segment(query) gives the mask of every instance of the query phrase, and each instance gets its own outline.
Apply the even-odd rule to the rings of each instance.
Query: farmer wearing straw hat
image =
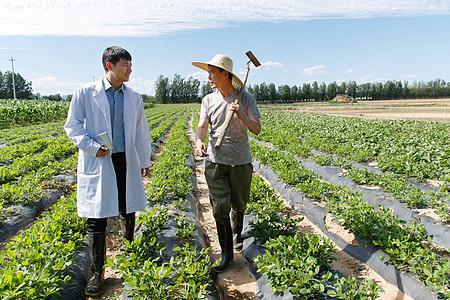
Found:
[[[216,89],[216,91],[204,97],[202,101],[199,124],[195,135],[197,156],[206,157],[205,168],[205,175],[214,217],[216,221],[218,237],[222,252],[222,258],[220,264],[212,269],[216,272],[223,272],[234,257],[233,249],[242,249],[242,239],[241,234],[243,227],[243,219],[250,192],[253,168],[251,163],[252,159],[247,133],[247,129],[257,135],[261,132],[260,116],[254,96],[244,90],[239,100],[239,104],[233,103],[239,92],[234,86],[243,86],[242,82],[233,72],[233,61],[227,56],[218,54],[208,62],[192,62],[193,65],[207,71],[209,75],[208,79],[212,89]],[[220,149],[216,150],[214,146],[222,130],[229,111],[233,111],[234,115],[225,134]],[[209,126],[210,126],[208,147],[204,144]]]

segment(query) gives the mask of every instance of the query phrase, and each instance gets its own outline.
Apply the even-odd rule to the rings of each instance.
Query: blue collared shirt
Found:
[[[112,144],[114,148],[111,153],[125,152],[125,140],[124,127],[123,116],[124,100],[123,83],[118,90],[115,91],[110,82],[104,76],[103,83],[110,108],[110,116],[112,131]]]

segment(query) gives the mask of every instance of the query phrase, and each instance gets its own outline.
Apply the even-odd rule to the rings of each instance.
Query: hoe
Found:
[[[247,51],[246,54],[250,60],[247,62],[247,66],[245,75],[243,83],[243,85],[240,89],[235,101],[233,102],[237,104],[242,93],[244,89],[247,79],[250,68],[250,62],[252,62],[253,63],[255,67],[259,67],[261,65],[260,63],[252,53],[251,51]],[[218,150],[221,148],[221,143],[222,145],[223,138],[229,126],[230,121],[233,116],[234,112],[235,111],[231,111],[228,115],[226,120],[225,123],[223,131],[220,134],[217,140],[215,145],[215,149]]]

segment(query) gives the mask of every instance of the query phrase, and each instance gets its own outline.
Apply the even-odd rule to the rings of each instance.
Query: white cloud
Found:
[[[329,18],[367,18],[393,16],[414,16],[450,13],[450,2],[446,0],[379,0],[375,1],[367,0],[338,0],[334,1],[322,0],[311,1],[305,0],[250,0],[246,1],[230,0],[218,0],[213,3],[208,0],[130,0],[126,1],[118,0],[80,0],[74,1],[62,0],[58,1],[50,0],[18,0],[14,1],[0,0],[0,35],[7,36],[15,35],[106,36],[153,36],[187,30],[227,27],[246,22],[272,22],[305,20]]]
[[[375,76],[371,75],[366,75],[366,76],[358,78],[357,81],[363,83],[373,82],[374,81],[373,77]]]
[[[324,65],[317,65],[312,67],[304,69],[302,72],[302,73],[310,76],[321,75],[327,74],[329,72],[325,69]]]
[[[347,74],[354,72],[356,70],[353,68],[349,68],[351,69],[348,69],[344,72]]]
[[[205,71],[198,71],[196,72],[191,74],[186,77],[185,79],[189,79],[187,78],[191,77],[200,81],[201,83],[205,81],[208,81],[208,73]]]
[[[80,82],[69,81],[63,81],[55,77],[49,76],[45,76],[47,77],[42,77],[31,80],[32,82],[33,93],[39,93],[42,95],[60,94],[61,95],[73,94],[76,89],[84,83]]]
[[[55,77],[51,76],[46,76],[38,78],[32,80],[32,87],[34,93],[39,93],[42,95],[58,94],[65,95],[72,94],[82,85],[87,82],[75,81],[65,81]],[[152,95],[154,94],[154,90],[155,80],[148,80],[141,78],[131,78],[130,81],[126,84],[136,91],[143,94]]]
[[[269,62],[265,62],[261,63],[261,68],[265,70],[270,70],[283,68],[284,66],[284,64],[280,62],[276,62],[268,61]]]
[[[131,77],[130,81],[126,84],[134,90],[142,94],[153,95],[154,95],[155,89],[155,81],[157,80],[149,80],[141,78],[135,78]]]
[[[306,82],[308,84],[313,84],[315,82],[319,83],[319,81],[317,79],[313,79]]]
[[[411,74],[404,77],[407,79],[416,79],[418,77],[417,74]]]

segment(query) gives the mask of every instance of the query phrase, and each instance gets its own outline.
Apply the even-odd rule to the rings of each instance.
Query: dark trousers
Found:
[[[114,167],[115,172],[118,191],[119,212],[123,217],[127,216],[126,209],[126,157],[124,151],[119,153],[112,153],[112,160]],[[105,232],[107,225],[107,218],[88,218],[87,223],[87,232]],[[135,214],[131,213],[127,215]]]
[[[212,207],[213,215],[216,220],[229,217],[231,207],[236,212],[244,212],[249,199],[253,168],[251,163],[243,165],[230,166],[230,165],[217,164],[206,160],[205,165],[205,177],[209,190],[209,194],[210,202]]]

